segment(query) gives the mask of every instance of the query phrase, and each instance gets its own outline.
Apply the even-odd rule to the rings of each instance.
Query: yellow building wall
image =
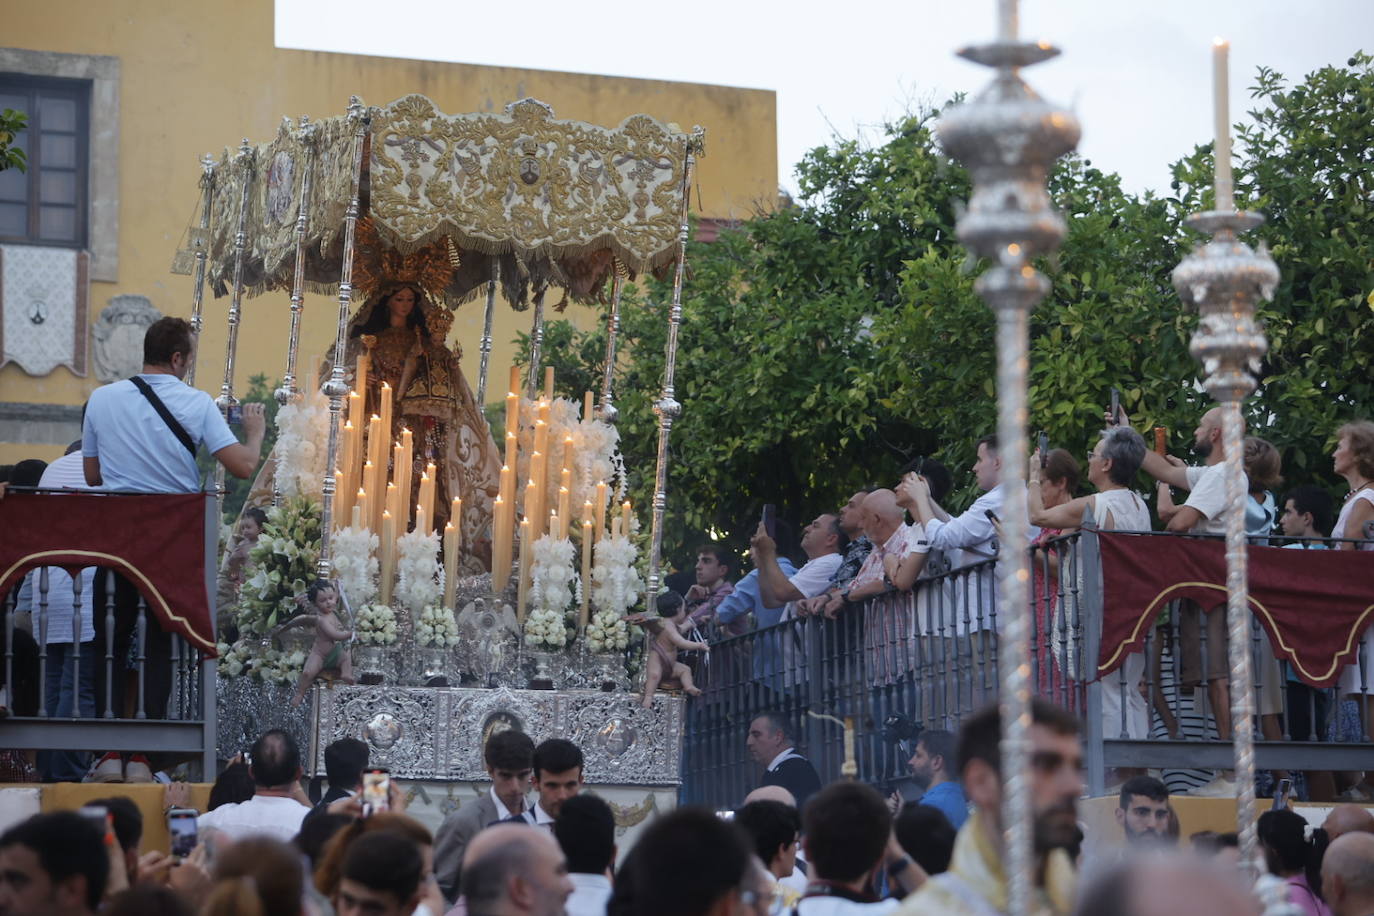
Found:
[[[34,3],[0,0],[0,45],[38,51],[114,56],[120,59],[118,280],[90,284],[89,313],[92,321],[115,294],[144,294],[163,314],[190,316],[192,280],[167,271],[184,229],[197,216],[199,156],[237,144],[240,137],[263,143],[273,137],[283,116],[326,117],[343,113],[352,93],[377,106],[412,92],[426,94],[445,112],[500,111],[507,103],[530,95],[553,106],[556,117],[613,126],[636,112],[707,130],[707,156],[700,160],[691,202],[700,216],[738,220],[772,204],[777,194],[776,111],[774,92],[709,85],[279,49],[274,46],[273,0],[213,4],[196,0],[46,0]],[[243,394],[252,375],[263,373],[274,383],[283,374],[289,321],[287,294],[270,294],[245,300],[234,379],[236,393]],[[0,369],[0,402],[79,405],[99,383],[93,371],[83,379],[63,367],[39,379],[12,365]],[[207,290],[196,386],[217,394],[225,365],[227,298],[213,299]],[[501,304],[495,321],[490,393],[501,397],[517,331],[529,330],[529,312],[517,314]],[[333,299],[307,295],[301,353],[322,357],[333,343],[337,310]],[[481,300],[458,310],[453,335],[464,350],[463,366],[475,390],[483,312]],[[0,464],[34,456],[51,461],[64,446],[0,442]],[[596,317],[590,309],[570,305],[566,315],[584,326]]]

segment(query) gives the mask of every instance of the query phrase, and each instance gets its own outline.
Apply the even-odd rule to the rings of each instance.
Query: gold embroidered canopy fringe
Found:
[[[513,103],[502,113],[444,114],[424,95],[409,95],[372,112],[365,153],[361,201],[369,236],[355,257],[361,282],[379,273],[385,249],[407,259],[442,259],[452,271],[446,286],[431,293],[453,307],[481,293],[487,281],[498,275],[507,301],[523,309],[531,291],[552,285],[564,287],[575,300],[597,299],[617,257],[633,273],[671,268],[678,236],[686,151],[701,138],[645,115],[631,116],[614,129],[554,118],[552,108],[532,98]],[[342,230],[351,183],[352,135],[347,116],[320,120],[309,142],[285,120],[275,139],[251,149],[252,168],[231,170],[226,150],[212,194],[207,271],[216,295],[224,295],[233,274],[237,208],[244,182],[248,183],[247,244],[243,267],[244,291],[250,295],[292,287],[302,168],[312,168],[313,190],[306,204],[305,282],[323,294],[336,291],[342,250]],[[306,156],[305,143],[314,142],[314,157]]]

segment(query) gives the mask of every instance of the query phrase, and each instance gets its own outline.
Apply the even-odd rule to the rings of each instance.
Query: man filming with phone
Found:
[[[241,444],[210,395],[183,383],[193,356],[195,343],[190,324],[182,318],[164,317],[150,325],[144,337],[144,364],[141,374],[100,387],[89,396],[81,438],[84,476],[90,487],[144,493],[194,493],[203,489],[195,455],[201,443],[231,475],[248,479],[257,468],[265,432],[265,417],[261,403],[242,406],[242,424],[247,442]],[[171,684],[171,637],[158,625],[146,630],[145,709],[148,718],[164,718]],[[117,620],[113,647],[105,647],[105,628],[96,627],[96,657],[126,658],[138,615],[139,593],[130,580],[116,574],[114,602]],[[116,670],[109,705],[122,716],[125,677]],[[106,607],[107,575],[96,575],[93,597],[94,607]],[[105,678],[96,678],[96,709],[106,709]],[[187,535],[202,536],[199,530]]]
[[[286,843],[295,837],[310,809],[299,800],[299,783],[302,773],[300,752],[294,740],[284,730],[272,729],[260,736],[251,748],[249,770],[255,785],[255,795],[246,802],[225,804],[198,817],[199,831],[214,830],[233,840],[252,835],[265,835]]]

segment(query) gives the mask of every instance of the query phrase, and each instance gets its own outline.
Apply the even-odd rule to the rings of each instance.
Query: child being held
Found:
[[[707,644],[686,639],[682,634],[682,629],[688,622],[685,600],[680,594],[670,591],[659,594],[656,600],[657,618],[646,614],[629,615],[626,620],[645,626],[654,636],[649,643],[650,651],[647,656],[646,681],[642,704],[645,709],[651,707],[654,693],[660,686],[671,689],[679,687],[690,696],[700,696],[701,690],[694,685],[691,671],[685,664],[677,660],[677,650],[708,650]]]

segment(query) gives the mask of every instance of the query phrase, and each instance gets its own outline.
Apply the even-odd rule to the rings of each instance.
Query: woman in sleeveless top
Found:
[[[1341,426],[1338,436],[1338,445],[1333,455],[1334,471],[1346,479],[1349,489],[1331,536],[1353,540],[1335,545],[1338,549],[1355,550],[1374,550],[1374,422],[1358,421]],[[1363,703],[1363,720],[1367,732],[1374,710],[1374,625],[1362,634],[1354,662],[1343,669],[1339,684],[1339,695]],[[1367,776],[1363,786],[1357,785],[1348,791],[1357,795],[1342,796],[1342,800],[1367,800],[1371,797]]]
[[[1124,425],[1103,429],[1099,440],[1088,455],[1088,480],[1099,489],[1096,494],[1075,499],[1056,507],[1044,508],[1039,497],[1039,454],[1030,461],[1029,480],[1030,519],[1033,524],[1067,530],[1081,527],[1086,510],[1091,509],[1098,526],[1103,530],[1150,531],[1149,512],[1142,498],[1128,488],[1143,462],[1146,451],[1145,440],[1134,430]],[[1144,652],[1134,652],[1126,656],[1120,671],[1110,674],[1102,681],[1103,717],[1107,735],[1141,739],[1148,738],[1149,710],[1140,688],[1145,668]],[[1081,678],[1096,668],[1096,659],[1082,659],[1082,671],[1070,671]],[[1055,626],[1056,634],[1063,628]]]

